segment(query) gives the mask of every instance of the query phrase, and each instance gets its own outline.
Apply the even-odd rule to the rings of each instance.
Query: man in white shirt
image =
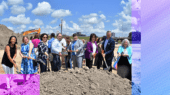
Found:
[[[61,69],[61,65],[60,56],[62,56],[61,51],[62,53],[62,47],[61,43],[60,43],[62,38],[62,34],[60,33],[57,34],[57,39],[55,39],[52,43],[51,48],[51,52],[53,55],[53,62],[52,71],[59,71]]]

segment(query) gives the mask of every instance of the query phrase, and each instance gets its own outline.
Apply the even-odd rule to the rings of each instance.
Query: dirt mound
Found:
[[[4,25],[0,24],[0,50],[3,50],[8,43],[8,41],[11,35],[12,36],[16,36],[17,37],[18,45],[19,47],[21,45],[22,41],[22,39],[23,35],[18,33],[16,33],[9,29]],[[26,35],[29,37],[33,36],[33,34],[28,34],[30,35]]]
[[[108,71],[98,70],[95,68],[89,69],[86,67],[82,69],[80,69],[76,68],[75,70],[71,70],[67,72],[62,70],[58,72],[46,72],[41,74],[40,79],[40,89],[41,87],[40,94],[43,95],[131,95],[131,83],[128,79],[124,79],[117,75],[109,72]]]

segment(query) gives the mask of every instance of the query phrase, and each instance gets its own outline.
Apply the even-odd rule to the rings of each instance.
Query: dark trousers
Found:
[[[48,53],[51,53],[51,48],[48,48]]]
[[[103,61],[103,57],[101,53],[97,53],[99,54],[96,54],[95,61],[95,63],[97,67],[97,69],[100,69],[101,66]]]
[[[117,69],[118,76],[119,74],[122,78],[126,78],[130,80],[131,80],[132,75],[131,72],[132,74],[131,70],[132,66],[131,68],[131,64],[129,64],[129,62],[127,58],[128,57],[125,57],[121,56],[118,63],[118,71]]]
[[[109,72],[112,72],[112,68],[111,63],[112,65],[112,58],[111,60],[107,60],[105,57],[106,63],[104,61],[103,65],[103,69],[106,68],[107,68],[105,64],[109,65],[107,66],[109,67],[110,65],[110,69]]]
[[[53,62],[52,71],[59,71],[61,68],[61,63],[60,56],[58,55],[53,55]]]
[[[40,66],[41,72],[42,73],[47,71],[47,60],[46,59],[42,59],[42,60],[45,64],[44,66],[44,64],[40,62]]]
[[[93,60],[87,59],[86,57],[86,66],[89,66],[87,67],[92,68],[92,66]]]

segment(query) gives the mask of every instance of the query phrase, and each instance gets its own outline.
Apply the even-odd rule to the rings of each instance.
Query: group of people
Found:
[[[103,69],[110,67],[108,71],[112,72],[112,64],[114,56],[115,42],[111,37],[111,31],[107,31],[106,36],[102,38],[103,39],[97,37],[93,32],[90,36],[89,41],[85,42],[85,40],[79,40],[77,34],[73,34],[73,39],[72,41],[70,37],[66,36],[63,37],[61,33],[58,33],[55,39],[55,35],[56,34],[52,33],[49,40],[48,39],[48,34],[44,33],[39,37],[39,36],[38,32],[34,37],[29,38],[25,36],[23,37],[21,46],[20,55],[22,57],[21,68],[21,73],[24,74],[34,74],[38,72],[45,72],[49,69],[47,65],[49,61],[51,64],[51,70],[54,71],[59,71],[61,68],[61,66],[64,59],[65,63],[66,69],[70,68],[71,69],[76,67],[81,68],[82,68],[84,62],[86,61],[86,66],[90,68],[94,65],[95,65],[99,70],[102,65],[103,62]],[[4,55],[2,61],[2,65],[6,74],[14,74],[14,67],[18,69],[15,59],[17,55],[17,39],[15,36],[11,36],[9,40],[8,45],[6,45]],[[122,41],[122,45],[120,46],[117,52],[118,56],[118,61],[125,57],[128,61],[128,63],[130,67],[130,72],[131,74],[132,54],[132,49],[128,40],[126,39]],[[52,55],[53,59],[51,61],[50,58]],[[64,52],[68,52],[65,55]],[[42,61],[37,61],[37,60],[41,60]],[[94,59],[94,63],[93,65],[93,61]]]

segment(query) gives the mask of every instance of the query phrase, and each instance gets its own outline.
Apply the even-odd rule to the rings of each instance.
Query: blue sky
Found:
[[[109,30],[116,33],[116,36],[122,36],[122,32],[124,36],[128,36],[128,33],[133,30],[138,30],[136,29],[131,29],[131,1],[129,0],[75,0],[45,0],[47,1],[41,0],[4,0],[0,2],[0,23],[5,25],[10,29],[14,30],[17,33],[31,29],[41,28],[41,33],[56,33],[56,31],[60,31],[60,27],[59,25],[62,19],[64,20],[63,25],[63,34],[71,35],[74,33],[79,31],[89,36],[91,33],[95,33],[99,36],[101,36],[105,35],[106,31]],[[138,19],[134,17],[135,25],[138,21]]]

